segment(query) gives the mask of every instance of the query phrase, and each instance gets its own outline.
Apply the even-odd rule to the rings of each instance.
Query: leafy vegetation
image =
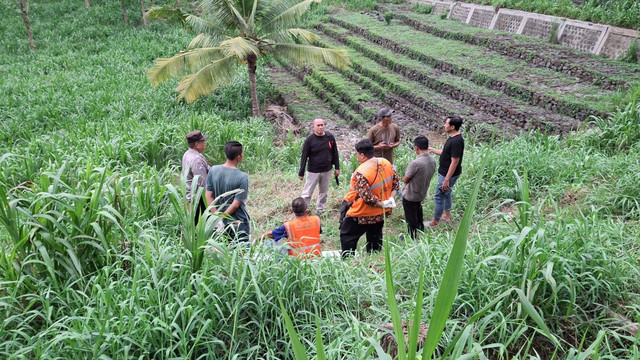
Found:
[[[347,261],[323,259],[314,262],[266,256],[270,250],[259,243],[249,248],[225,243],[210,235],[218,219],[212,215],[194,226],[179,168],[186,132],[198,128],[210,137],[205,155],[211,164],[223,162],[222,145],[232,139],[244,143],[246,156],[240,168],[250,174],[250,206],[256,236],[287,219],[289,199],[299,194],[298,165],[300,140],[286,138],[274,147],[275,134],[268,120],[252,117],[247,72],[235,73],[229,85],[188,105],[171,102],[173,82],[150,90],[144,73],[159,55],[179,52],[193,35],[160,21],[143,28],[140,8],[130,8],[130,27],[122,22],[120,3],[94,0],[88,10],[82,2],[31,2],[30,18],[38,50],[31,54],[20,13],[3,18],[0,63],[4,76],[0,86],[0,330],[0,358],[125,358],[302,358],[389,359],[379,344],[382,324],[403,319],[438,319],[428,346],[414,355],[425,359],[432,350],[435,358],[472,358],[521,359],[547,355],[558,359],[635,358],[640,351],[637,325],[640,318],[639,266],[640,208],[637,195],[637,175],[640,171],[640,110],[634,102],[615,111],[610,117],[592,118],[591,130],[559,136],[534,132],[489,144],[474,142],[475,134],[464,127],[469,144],[464,157],[464,172],[456,186],[454,216],[463,221],[427,231],[417,243],[401,239],[406,229],[399,210],[385,223],[385,254],[359,255]],[[317,67],[304,80],[330,103],[364,124],[363,107],[350,106],[380,98],[346,78],[375,62],[360,53],[356,68],[340,72]],[[329,214],[323,216],[325,249],[338,247],[335,212],[348,183],[332,187]],[[372,85],[409,91],[398,76],[378,65],[379,78],[366,76]],[[262,62],[255,76],[261,104],[274,94]],[[397,148],[396,165],[401,174],[415,155],[409,145]],[[457,286],[442,286],[442,279],[456,277],[447,267],[450,260],[460,276]],[[342,172],[349,174],[357,165],[353,158],[344,158]],[[364,2],[353,1],[341,6],[361,6]],[[425,215],[433,208],[426,199]]]

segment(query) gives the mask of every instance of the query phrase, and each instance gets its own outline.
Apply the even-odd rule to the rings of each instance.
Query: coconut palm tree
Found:
[[[336,50],[323,48],[312,45],[317,36],[306,30],[294,27],[313,2],[320,2],[316,0],[202,0],[200,4],[201,16],[191,15],[184,17],[185,23],[199,34],[189,43],[189,50],[181,52],[170,58],[157,58],[155,66],[148,71],[148,77],[154,87],[172,77],[183,77],[175,90],[179,92],[178,101],[184,100],[189,103],[204,95],[210,94],[220,87],[229,83],[238,63],[246,65],[248,70],[253,116],[260,116],[255,77],[258,57],[270,54],[286,58],[298,64],[313,64],[324,63],[343,68],[350,64],[346,50]],[[167,8],[160,8],[149,11],[149,18],[167,15]]]

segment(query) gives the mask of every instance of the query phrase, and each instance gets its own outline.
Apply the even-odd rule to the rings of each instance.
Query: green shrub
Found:
[[[394,16],[393,12],[391,11],[389,11],[384,13],[384,19],[387,25],[391,25],[390,24]]]
[[[417,3],[414,3],[413,8],[414,11],[421,14],[431,14],[433,10],[434,6],[433,5]]]
[[[627,151],[640,140],[640,104],[630,103],[624,110],[620,110],[606,118],[592,117],[590,123],[596,126],[596,130],[588,133],[585,138],[585,145],[592,148],[602,151],[608,154],[613,154]]]

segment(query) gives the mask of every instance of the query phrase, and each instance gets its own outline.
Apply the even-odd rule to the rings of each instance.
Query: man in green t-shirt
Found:
[[[237,168],[238,164],[243,160],[243,145],[236,141],[230,141],[225,144],[225,150],[226,162],[222,165],[215,166],[210,169],[207,177],[206,198],[209,205],[214,204],[210,211],[215,212],[223,212],[231,216],[232,220],[225,220],[224,224],[226,228],[226,232],[229,237],[236,240],[248,242],[250,234],[250,218],[245,203],[248,198],[248,185],[249,183],[247,174]],[[230,195],[221,196],[224,194],[233,191],[237,191]]]

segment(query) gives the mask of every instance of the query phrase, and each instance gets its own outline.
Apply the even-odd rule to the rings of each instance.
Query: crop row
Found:
[[[278,61],[283,68],[299,79],[319,98],[325,101],[334,112],[349,122],[351,126],[355,127],[366,122],[365,118],[348,104],[356,102],[349,98],[348,94],[344,94],[341,96],[333,96],[331,91],[327,88],[319,81],[311,76],[308,71],[301,71],[288,62],[279,59]],[[345,102],[340,98],[346,98]]]
[[[332,23],[345,28],[363,37],[376,44],[425,63],[435,68],[453,75],[466,78],[479,85],[491,89],[500,91],[512,97],[518,98],[528,102],[532,105],[547,109],[554,112],[572,117],[579,120],[583,120],[593,115],[601,117],[607,116],[604,113],[584,105],[565,100],[559,99],[524,87],[509,81],[501,80],[483,73],[476,71],[444,61],[440,60],[397,43],[391,40],[372,33],[365,29],[343,21],[334,17],[328,19]]]
[[[507,42],[499,40],[493,37],[485,36],[481,36],[476,34],[456,32],[428,25],[399,12],[394,12],[394,18],[400,20],[405,24],[414,28],[417,30],[429,33],[438,37],[445,39],[461,41],[470,44],[485,47],[502,55],[518,59],[526,60],[530,64],[570,75],[591,83],[604,89],[610,90],[614,90],[618,88],[628,88],[630,84],[626,81],[613,78],[607,74],[565,60],[552,58],[541,54],[539,52],[516,46]],[[387,11],[386,7],[378,5],[377,8],[380,11]]]
[[[364,54],[381,65],[404,76],[415,79],[424,85],[455,100],[483,111],[493,116],[512,122],[519,127],[528,128],[543,128],[548,131],[554,131],[549,123],[540,121],[534,113],[516,109],[515,106],[509,107],[502,104],[490,97],[480,95],[469,92],[435,78],[416,68],[400,63],[397,58],[386,55],[352,37],[343,37],[326,26],[320,26],[324,34],[342,42]],[[381,84],[397,95],[406,98],[417,106],[427,111],[433,111],[440,114],[447,114],[446,110],[434,104],[426,98],[416,93],[414,89],[391,79],[380,73],[362,66],[352,59],[353,68],[357,71]]]
[[[407,82],[398,81],[378,68],[369,64],[363,63],[354,56],[349,57],[352,64],[351,68],[339,70],[344,76],[357,83],[363,88],[367,89],[376,96],[384,103],[392,107],[402,107],[405,114],[410,116],[414,119],[424,119],[428,122],[423,124],[430,128],[434,128],[440,125],[440,120],[451,113],[469,113],[468,109],[458,108],[446,108],[437,104],[437,101],[444,102],[443,95],[435,93],[425,96],[423,91],[416,91],[415,85],[413,86]],[[330,48],[332,45],[321,40],[317,40],[317,44],[324,47]],[[410,103],[412,107],[407,107],[406,102]],[[489,115],[484,115],[485,119]],[[406,101],[401,101],[400,98]],[[424,111],[416,110],[420,109]]]

